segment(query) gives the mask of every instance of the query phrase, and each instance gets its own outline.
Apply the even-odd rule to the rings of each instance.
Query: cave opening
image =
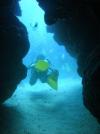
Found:
[[[98,134],[99,132],[99,127],[96,122],[96,121],[87,110],[83,105],[82,94],[82,89],[81,78],[77,72],[77,65],[76,60],[68,54],[63,45],[58,45],[56,41],[53,38],[53,33],[47,33],[47,26],[44,21],[44,11],[39,7],[38,3],[34,0],[21,0],[20,5],[22,13],[22,16],[17,18],[26,26],[28,32],[28,36],[30,44],[30,48],[28,54],[24,57],[23,62],[27,67],[33,63],[34,63],[38,55],[42,54],[48,59],[49,59],[54,68],[58,70],[59,72],[58,87],[58,91],[54,90],[46,83],[42,83],[39,81],[32,86],[29,84],[30,76],[30,70],[28,70],[27,77],[21,81],[12,97],[6,102],[9,108],[14,110],[8,110],[9,119],[7,119],[8,125],[10,120],[12,126],[11,130],[7,133],[14,134],[66,134],[66,133],[70,134],[74,133],[75,134],[80,133],[87,134],[85,133]]]
[[[20,17],[18,17],[22,23],[26,26],[28,33],[28,35],[30,43],[30,49],[28,53],[24,59],[23,60],[24,64],[27,66],[28,66],[32,63],[34,63],[38,55],[42,54],[43,55],[48,59],[49,59],[53,67],[59,70],[59,78],[62,79],[70,79],[74,81],[76,80],[77,82],[78,80],[80,81],[81,79],[78,74],[77,71],[77,66],[76,59],[70,56],[66,50],[65,49],[63,45],[58,45],[56,41],[53,38],[53,33],[48,33],[47,30],[47,26],[44,21],[44,12],[39,6],[37,2],[32,0],[26,1],[22,0],[20,3],[21,10],[22,12],[22,16]],[[29,76],[31,74],[27,75]],[[29,77],[27,77],[28,80]]]

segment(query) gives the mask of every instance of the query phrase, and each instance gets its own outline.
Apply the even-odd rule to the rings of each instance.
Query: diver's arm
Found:
[[[29,69],[33,68],[35,64],[32,64],[28,66],[27,69]]]

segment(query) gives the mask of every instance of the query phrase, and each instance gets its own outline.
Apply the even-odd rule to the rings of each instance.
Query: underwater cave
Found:
[[[0,5],[0,75],[0,133],[3,134],[69,134],[100,134],[100,87],[99,81],[100,75],[100,23],[100,16],[99,12],[100,2],[96,1],[80,0],[44,0],[1,0]]]

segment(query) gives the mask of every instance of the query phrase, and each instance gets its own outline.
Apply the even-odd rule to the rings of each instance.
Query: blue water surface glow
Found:
[[[68,54],[63,45],[62,46],[57,44],[53,38],[53,33],[48,33],[46,29],[46,25],[44,21],[44,11],[39,7],[37,2],[35,1],[37,0],[21,0],[20,5],[22,13],[22,16],[20,17],[18,17],[22,23],[26,26],[28,33],[29,40],[30,44],[30,49],[27,55],[26,56],[23,60],[24,64],[27,66],[34,62],[37,56],[37,55],[41,54],[45,55],[47,59],[49,59],[52,64],[52,67],[58,69],[59,71],[59,79],[70,79],[75,81],[80,80],[80,78],[77,73],[77,67],[76,60]],[[29,71],[28,73],[28,77],[26,78],[28,82],[28,78],[30,77]],[[36,28],[35,25],[37,24],[38,24]]]

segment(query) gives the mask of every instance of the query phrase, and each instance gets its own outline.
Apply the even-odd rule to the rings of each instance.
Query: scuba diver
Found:
[[[52,88],[56,90],[58,89],[58,78],[59,74],[58,70],[54,69],[51,68],[51,64],[48,59],[46,59],[43,55],[39,55],[36,60],[35,63],[31,64],[29,67],[30,70],[31,68],[31,73],[30,82],[29,80],[30,85],[34,85],[37,81],[38,79],[43,83],[48,83],[48,85]]]

